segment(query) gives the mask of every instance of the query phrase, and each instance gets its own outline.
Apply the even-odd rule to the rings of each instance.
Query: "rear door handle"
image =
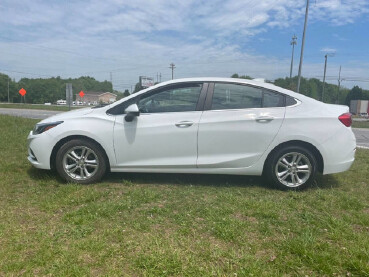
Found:
[[[265,116],[260,116],[261,117],[257,117],[255,120],[260,123],[264,123],[272,121],[274,118],[275,117]]]
[[[191,126],[195,123],[191,121],[182,121],[175,124],[175,126],[179,128],[186,128]]]

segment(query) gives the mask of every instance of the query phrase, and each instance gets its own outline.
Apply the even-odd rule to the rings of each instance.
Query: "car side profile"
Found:
[[[348,170],[354,161],[356,146],[355,137],[351,129],[351,115],[348,107],[323,103],[297,93],[261,81],[227,78],[189,78],[164,82],[129,96],[107,106],[82,109],[55,115],[38,123],[28,137],[28,160],[38,169],[55,169],[65,181],[86,184],[99,181],[107,171],[118,172],[197,173],[213,174],[264,175],[270,182],[282,189],[291,189],[304,188],[313,182],[316,173],[331,174]]]

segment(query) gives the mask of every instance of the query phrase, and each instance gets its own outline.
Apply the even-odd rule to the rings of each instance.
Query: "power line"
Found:
[[[0,69],[0,71],[10,72],[14,73],[25,74],[39,76],[48,77],[53,78],[54,76],[42,74],[39,74],[27,72],[15,71],[12,70]]]

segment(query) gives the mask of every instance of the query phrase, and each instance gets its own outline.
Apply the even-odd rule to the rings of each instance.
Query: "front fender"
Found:
[[[64,140],[78,136],[86,137],[95,141],[103,148],[109,160],[110,165],[115,165],[116,161],[113,144],[113,140],[114,120],[107,120],[103,118],[81,118],[77,120],[68,120],[61,124],[59,129],[56,127],[50,130],[47,134],[54,138],[52,139],[53,151],[58,144],[58,143]]]

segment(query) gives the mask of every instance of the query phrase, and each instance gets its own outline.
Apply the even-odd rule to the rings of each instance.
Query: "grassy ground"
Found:
[[[23,109],[36,109],[47,110],[64,111],[68,111],[69,109],[69,107],[65,106],[45,105],[39,104],[41,105],[33,104],[28,104],[14,103],[8,104],[4,103],[0,103],[0,108],[4,108]],[[70,108],[73,109],[84,108],[79,106],[77,106],[79,107],[74,106]]]
[[[355,128],[369,128],[369,121],[353,121],[352,127]]]
[[[182,175],[174,174],[110,174],[99,184],[89,186],[65,184],[52,173],[32,168],[26,160],[26,135],[36,121],[0,115],[0,276],[33,275],[80,276],[84,275],[133,276],[337,276],[369,276],[369,150],[358,150],[355,163],[350,171],[341,174],[319,177],[314,187],[302,192],[283,192],[270,188],[257,177]]]

